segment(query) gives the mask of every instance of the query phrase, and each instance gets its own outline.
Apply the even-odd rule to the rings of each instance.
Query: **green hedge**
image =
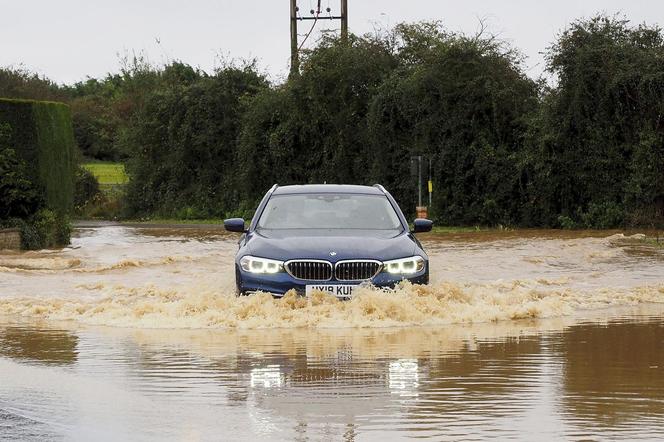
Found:
[[[9,144],[29,166],[30,179],[43,191],[47,207],[60,214],[68,214],[72,210],[76,164],[76,149],[69,106],[62,103],[25,100],[0,99],[0,123],[7,123],[11,128]]]

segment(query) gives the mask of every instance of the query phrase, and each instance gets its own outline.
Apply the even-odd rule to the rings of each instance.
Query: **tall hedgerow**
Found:
[[[73,207],[74,175],[76,151],[69,108],[61,103],[0,99],[0,223],[21,226],[23,246],[27,248],[49,247],[68,243],[70,229],[68,217]]]

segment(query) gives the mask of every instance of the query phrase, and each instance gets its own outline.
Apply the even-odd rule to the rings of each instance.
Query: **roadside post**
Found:
[[[432,207],[432,192],[433,188],[432,179],[432,160],[430,156],[429,159],[429,173],[428,186],[429,200],[428,207]]]
[[[416,207],[416,214],[417,218],[428,218],[428,207],[422,205],[422,154],[417,156],[411,157],[411,170],[413,170],[414,162],[417,161],[417,181],[418,199],[418,203]],[[431,201],[431,196],[429,196],[429,200]],[[430,184],[430,178],[429,181]]]

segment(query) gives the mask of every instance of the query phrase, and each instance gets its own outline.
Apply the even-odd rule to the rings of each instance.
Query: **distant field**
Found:
[[[97,162],[93,163],[86,163],[81,166],[90,171],[98,180],[101,186],[125,185],[128,181],[128,177],[125,171],[124,165],[120,163],[114,163]]]

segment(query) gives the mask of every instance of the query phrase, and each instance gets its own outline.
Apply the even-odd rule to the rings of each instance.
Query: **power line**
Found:
[[[318,21],[318,17],[320,13],[320,0],[318,2],[318,9],[316,12],[315,18],[312,25],[310,29],[300,44],[298,48],[298,52],[300,51],[307,40],[313,31]]]
[[[317,0],[317,5],[315,11],[309,1],[311,17],[304,17],[299,15],[299,9],[297,5],[297,0],[290,0],[290,23],[291,45],[291,65],[290,74],[294,75],[299,73],[299,52],[312,33],[319,19],[332,20],[340,20],[341,24],[341,39],[345,44],[348,40],[348,0],[340,0],[340,14],[337,16],[332,15],[328,0],[328,7],[326,8],[327,16],[321,16],[321,4],[322,0]],[[308,20],[313,20],[313,24],[301,43],[302,44],[298,44],[298,34],[297,29],[298,25],[298,21],[305,21]]]

